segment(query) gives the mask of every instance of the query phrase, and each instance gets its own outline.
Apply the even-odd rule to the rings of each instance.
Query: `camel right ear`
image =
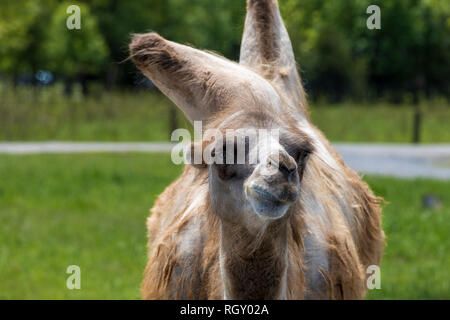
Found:
[[[132,60],[141,71],[167,96],[182,110],[190,121],[205,120],[219,110],[224,108],[234,101],[241,101],[252,96],[261,96],[260,92],[268,92],[269,83],[254,72],[240,65],[209,53],[169,41],[154,33],[134,35],[130,46],[130,56]]]
[[[243,37],[241,47],[240,64],[247,66],[267,79],[281,91],[285,94],[285,98],[302,113],[306,116],[306,102],[305,93],[299,76],[291,42],[287,31],[281,16],[277,0],[247,0],[247,13],[246,17]]]

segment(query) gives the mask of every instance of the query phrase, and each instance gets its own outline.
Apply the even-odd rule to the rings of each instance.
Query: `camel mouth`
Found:
[[[250,184],[252,185],[246,187],[246,194],[252,207],[254,212],[259,216],[266,219],[279,219],[285,215],[289,207],[289,203],[282,200],[266,189],[254,183]]]
[[[253,182],[246,186],[246,193],[248,197],[250,195],[263,198],[276,202],[288,204],[294,202],[298,196],[297,187],[293,185],[285,186],[284,187],[282,192],[279,191],[275,192],[270,191],[268,188],[263,187],[257,183]]]
[[[280,199],[265,189],[258,185],[253,184],[251,188],[250,186],[251,191],[252,191],[258,194],[258,196],[262,197],[268,200],[271,200],[275,202],[282,202]]]

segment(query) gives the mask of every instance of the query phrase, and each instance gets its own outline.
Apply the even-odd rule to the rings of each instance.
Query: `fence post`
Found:
[[[414,113],[413,128],[413,137],[412,141],[415,145],[416,144],[420,143],[420,132],[421,127],[422,115],[420,111],[416,109]]]
[[[176,105],[171,104],[169,112],[169,137],[171,136],[173,132],[177,129],[178,125],[177,116],[177,108],[174,106]]]

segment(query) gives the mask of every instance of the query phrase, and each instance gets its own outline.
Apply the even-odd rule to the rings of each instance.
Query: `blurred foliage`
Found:
[[[279,2],[301,67],[304,71],[307,86],[313,94],[320,95],[322,90],[332,98],[337,99],[350,95],[360,98],[369,98],[373,95],[389,95],[395,100],[403,100],[405,94],[412,94],[416,101],[422,95],[429,96],[436,93],[450,95],[450,2],[443,0],[398,0],[392,1],[370,0],[345,0],[339,1],[309,0],[286,0]],[[366,8],[373,3],[381,7],[381,30],[369,30],[366,26]]]
[[[392,1],[370,0],[280,0],[280,7],[290,35],[307,90],[313,98],[325,97],[335,102],[350,97],[360,100],[368,100],[381,95],[389,97],[393,101],[403,101],[409,99],[416,102],[423,96],[441,95],[450,97],[450,3],[446,0],[400,0]],[[69,15],[64,10],[70,3],[53,0],[30,1],[26,0],[2,0],[0,6],[0,74],[13,78],[24,73],[32,73],[40,69],[47,69],[60,74],[65,78],[88,73],[110,86],[133,84],[137,73],[131,63],[119,63],[127,57],[127,47],[131,34],[153,30],[172,40],[219,52],[230,59],[237,60],[245,14],[245,0],[130,0],[126,1],[110,0],[82,0],[69,2],[81,6],[82,29],[69,31],[66,27],[65,20]],[[369,30],[366,26],[367,15],[366,10],[371,3],[381,7],[381,30]]]
[[[38,65],[44,65],[46,61],[41,45],[44,37],[45,29],[50,13],[48,9],[50,1],[44,1],[41,3],[33,1],[11,0],[4,0],[0,5],[0,71],[10,74],[16,75],[20,72],[34,71]]]
[[[78,30],[74,29],[71,33],[65,28],[59,27],[65,25],[68,15],[65,10],[72,4],[69,2],[64,2],[57,7],[52,17],[47,30],[47,35],[43,45],[44,51],[48,60],[48,65],[51,70],[65,75],[69,77],[73,77],[80,74],[94,74],[100,72],[105,65],[108,54],[108,49],[104,39],[97,26],[97,20],[91,13],[88,7],[84,4],[80,6],[82,14],[82,28]]]

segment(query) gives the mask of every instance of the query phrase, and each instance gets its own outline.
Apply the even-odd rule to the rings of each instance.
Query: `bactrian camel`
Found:
[[[248,0],[239,65],[217,55],[172,42],[155,33],[133,35],[129,54],[140,71],[180,108],[190,121],[203,121],[205,128],[214,128],[224,132],[229,129],[249,128],[279,129],[279,140],[258,141],[257,147],[263,151],[255,164],[187,164],[182,175],[159,196],[148,220],[148,260],[142,285],[143,299],[360,299],[366,295],[366,268],[380,263],[384,240],[381,224],[380,201],[355,172],[346,166],[321,132],[310,122],[304,90],[298,73],[290,39],[281,17],[276,0]],[[262,174],[262,169],[276,165],[276,172],[270,175]],[[214,142],[204,140],[200,145]],[[278,160],[272,162],[275,152]]]

